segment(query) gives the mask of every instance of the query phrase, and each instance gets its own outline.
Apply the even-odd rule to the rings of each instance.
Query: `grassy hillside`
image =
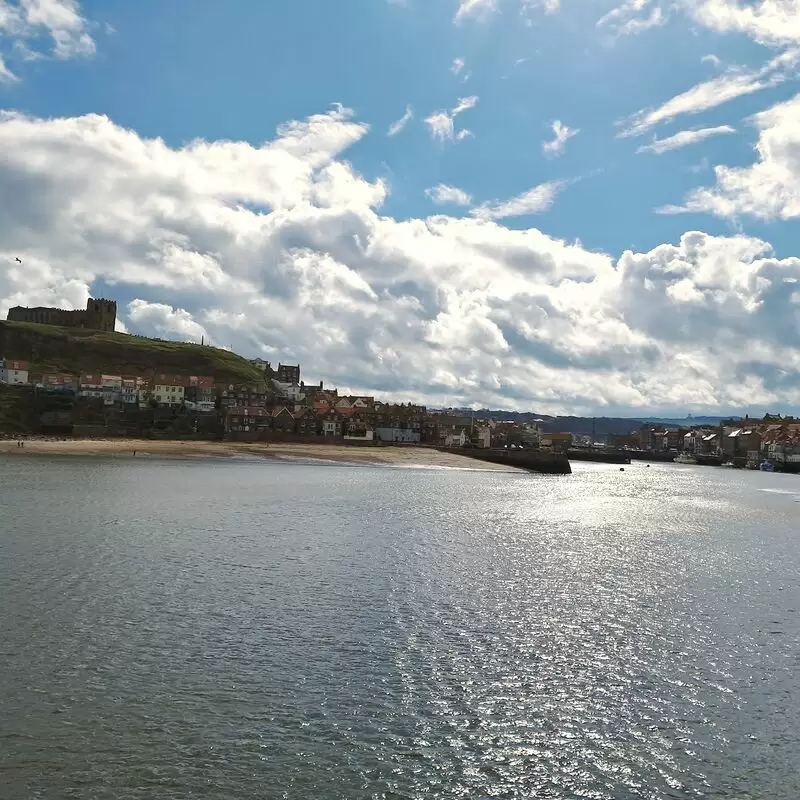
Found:
[[[213,375],[218,382],[252,382],[263,381],[263,374],[242,357],[227,351],[211,347],[179,342],[157,340],[125,334],[76,329],[30,323],[0,321],[0,356],[29,361],[33,372],[97,373],[147,376],[155,372],[197,375]]]

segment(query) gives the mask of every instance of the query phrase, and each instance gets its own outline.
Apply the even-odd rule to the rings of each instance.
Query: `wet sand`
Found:
[[[133,439],[67,440],[26,439],[21,449],[15,440],[0,441],[0,456],[84,456],[134,458],[158,457],[163,458],[239,458],[243,457],[300,460],[312,460],[395,466],[443,467],[477,469],[489,471],[520,471],[509,467],[475,460],[455,453],[445,453],[429,447],[364,447],[310,443],[253,443],[137,440]]]

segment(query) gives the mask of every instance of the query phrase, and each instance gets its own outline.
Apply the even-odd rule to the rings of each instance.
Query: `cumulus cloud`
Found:
[[[446,204],[464,206],[468,206],[472,204],[472,198],[470,194],[459,188],[442,184],[440,184],[435,187],[427,189],[425,193],[435,204]]]
[[[796,44],[800,44],[800,0],[757,0],[745,4],[734,0],[690,0],[686,4],[691,15],[696,21],[717,32],[726,33],[741,33],[749,36],[761,44],[777,46]]]
[[[91,55],[95,52],[95,43],[89,32],[89,22],[82,16],[78,0],[19,0],[15,3],[0,0],[0,43],[6,41],[30,58],[42,55],[37,51],[45,38],[50,42],[47,53],[58,59],[67,59]],[[0,58],[0,80],[10,80],[13,74]]]
[[[395,136],[401,132],[414,117],[413,110],[410,105],[406,107],[405,112],[402,117],[392,123],[387,132],[387,136],[391,137]]]
[[[696,144],[714,136],[736,133],[736,129],[728,125],[681,131],[671,136],[662,139],[654,138],[652,144],[639,147],[637,153],[651,152],[657,155]]]
[[[369,133],[346,108],[287,124],[266,144],[195,141],[174,149],[160,140],[146,139],[99,116],[45,120],[7,112],[0,117],[0,196],[15,198],[0,217],[0,315],[16,303],[81,307],[92,292],[113,293],[120,303],[121,323],[134,333],[214,341],[247,355],[299,361],[309,379],[322,379],[346,389],[441,405],[474,403],[554,412],[603,413],[785,403],[796,406],[797,384],[776,371],[800,375],[798,347],[800,259],[776,259],[766,243],[746,236],[714,237],[697,231],[643,253],[626,252],[617,258],[551,237],[534,228],[511,229],[496,220],[546,207],[555,191],[546,185],[462,219],[445,215],[397,220],[380,212],[387,187],[364,179],[344,159],[347,149]]]
[[[128,319],[139,330],[146,330],[157,338],[176,339],[198,343],[204,340],[209,344],[215,344],[202,325],[196,322],[188,311],[161,303],[154,303],[137,299],[128,303]]]
[[[455,120],[458,115],[473,108],[480,99],[476,96],[467,96],[459,99],[455,107],[451,111],[441,110],[437,111],[428,116],[425,120],[433,139],[441,141],[459,141],[473,134],[467,129],[455,132]]]
[[[747,215],[763,219],[793,219],[800,216],[800,95],[753,116],[751,121],[759,131],[759,139],[755,149],[759,160],[750,167],[735,167],[719,166],[715,168],[716,186],[709,188],[699,188],[690,193],[683,205],[660,208],[661,213],[705,212],[729,218]]]
[[[560,120],[556,120],[551,123],[551,129],[554,135],[554,139],[550,141],[546,141],[542,143],[542,149],[545,155],[549,157],[556,157],[562,154],[565,150],[567,141],[579,133],[580,129],[572,129],[565,125]]]
[[[761,68],[755,71],[732,68],[715,78],[700,83],[655,108],[641,110],[628,119],[617,123],[624,127],[618,137],[627,137],[639,135],[646,132],[659,124],[671,121],[680,116],[696,114],[721,105],[739,97],[755,93],[777,85],[785,81],[800,59],[800,51],[792,50],[784,53],[771,60]]]

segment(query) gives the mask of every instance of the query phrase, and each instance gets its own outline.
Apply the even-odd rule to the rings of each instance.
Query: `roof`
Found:
[[[20,360],[6,359],[0,359],[0,366],[4,366],[6,370],[27,371],[29,368],[29,362]]]

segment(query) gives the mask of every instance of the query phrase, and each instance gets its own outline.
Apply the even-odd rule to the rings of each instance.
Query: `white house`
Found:
[[[305,399],[305,392],[304,387],[299,384],[275,381],[276,386],[283,396],[295,403],[298,403]]]
[[[476,447],[487,449],[491,447],[491,439],[492,429],[487,425],[475,426],[473,437],[473,441]]]
[[[101,385],[103,400],[105,405],[113,405],[120,400],[122,387],[122,376],[101,375]]]
[[[89,398],[103,398],[103,390],[102,375],[94,374],[81,374],[79,380],[79,396]]]
[[[445,439],[445,447],[464,447],[468,437],[464,428],[463,427],[453,430],[447,433]]]
[[[408,428],[393,427],[378,427],[375,431],[376,437],[380,440],[386,442],[409,443],[419,443],[421,439],[421,431]]]
[[[23,385],[29,383],[29,366],[28,362],[16,360],[0,360],[0,383],[11,385]]]
[[[342,432],[342,427],[341,422],[336,419],[331,419],[329,420],[324,420],[322,428],[324,436],[340,436]]]

